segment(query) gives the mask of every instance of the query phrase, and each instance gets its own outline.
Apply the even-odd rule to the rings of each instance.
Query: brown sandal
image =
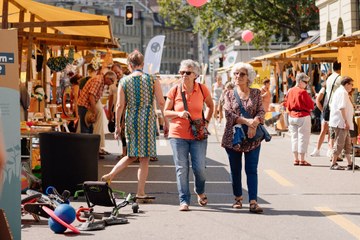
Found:
[[[253,213],[263,213],[263,209],[256,203],[250,203],[250,206],[249,211]]]
[[[208,202],[207,196],[205,194],[204,197],[202,197],[198,196],[198,204],[201,206],[206,206]]]
[[[232,206],[232,208],[241,209],[242,207],[242,202],[243,198],[241,197],[239,198],[235,198],[235,202]]]

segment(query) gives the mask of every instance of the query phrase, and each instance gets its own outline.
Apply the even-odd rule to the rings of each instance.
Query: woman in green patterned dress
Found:
[[[110,181],[120,172],[137,159],[140,161],[138,172],[138,180],[137,197],[146,197],[145,186],[148,174],[148,167],[150,156],[156,156],[156,118],[153,101],[154,101],[154,96],[161,110],[163,111],[164,105],[164,100],[159,80],[154,76],[142,72],[144,61],[144,56],[137,50],[129,54],[127,59],[129,68],[132,73],[127,76],[122,78],[119,84],[117,96],[116,111],[116,119],[120,119],[123,111],[126,110],[125,119],[125,131],[127,144],[128,148],[127,153],[114,167],[110,172],[102,177],[102,181]],[[115,138],[118,139],[121,133],[120,121],[116,121]]]

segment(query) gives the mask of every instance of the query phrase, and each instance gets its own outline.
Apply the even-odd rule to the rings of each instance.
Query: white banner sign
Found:
[[[161,60],[165,37],[164,35],[158,35],[154,37],[149,41],[149,42],[146,49],[144,59],[144,67],[143,71],[146,73],[150,74],[159,73],[160,69]]]

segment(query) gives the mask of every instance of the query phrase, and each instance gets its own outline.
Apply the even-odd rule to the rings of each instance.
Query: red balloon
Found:
[[[247,43],[248,43],[252,40],[254,36],[253,37],[253,32],[249,30],[246,30],[242,32],[242,39]]]
[[[196,7],[200,7],[208,2],[206,1],[208,0],[187,0],[187,2],[191,5]]]

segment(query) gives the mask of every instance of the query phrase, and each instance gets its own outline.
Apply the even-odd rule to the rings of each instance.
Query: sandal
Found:
[[[341,166],[336,163],[334,164],[330,167],[330,170],[344,170],[344,167]]]
[[[354,166],[353,168],[353,164],[349,164],[351,165],[347,165],[347,170],[359,170],[360,168],[358,165],[354,165]]]
[[[294,166],[298,166],[300,163],[300,161],[299,160],[295,160],[293,164]]]
[[[263,209],[256,203],[250,203],[250,206],[249,211],[253,213],[263,213]]]
[[[206,206],[208,202],[207,196],[205,194],[204,197],[200,197],[198,194],[198,204],[201,206]]]
[[[189,206],[186,204],[181,204],[179,208],[179,211],[190,211]]]
[[[99,155],[110,155],[110,153],[103,149],[100,149],[99,151]]]
[[[232,208],[241,209],[242,207],[242,202],[243,198],[241,197],[239,198],[235,198],[235,202],[232,206]]]
[[[310,166],[312,165],[308,162],[304,160],[305,161],[300,161],[299,165],[302,166]]]
[[[158,159],[155,155],[155,157],[150,157],[150,161],[158,161]]]

